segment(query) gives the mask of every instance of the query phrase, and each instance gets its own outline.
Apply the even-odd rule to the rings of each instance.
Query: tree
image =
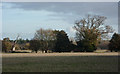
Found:
[[[38,40],[30,40],[30,47],[28,47],[37,53],[40,47],[39,44],[40,46],[40,41]]]
[[[54,35],[53,30],[49,29],[45,30],[44,29],[40,29],[36,31],[34,38],[35,40],[39,40],[40,42],[40,46],[41,44],[40,48],[41,50],[46,52],[47,54],[47,50],[49,50],[53,49],[54,45],[54,42],[53,42],[56,38],[55,37],[55,33]]]
[[[55,52],[67,52],[71,51],[70,48],[70,42],[68,38],[67,33],[64,32],[66,31],[60,30],[62,31],[57,31],[56,40],[55,48]]]
[[[96,16],[94,16],[88,15],[87,18],[84,18],[79,21],[76,21],[75,24],[74,28],[77,32],[76,33],[76,40],[78,44],[77,45],[83,49],[81,50],[88,51],[92,51],[96,50],[98,43],[101,39],[106,38],[107,38],[108,34],[108,33],[112,33],[113,31],[112,27],[107,25],[104,25],[104,22],[107,18],[103,16],[94,15]],[[83,44],[80,46],[78,45]]]
[[[109,50],[112,52],[113,51],[120,51],[120,34],[118,34],[114,33],[111,40],[110,41],[109,45],[107,46],[109,46]]]
[[[24,48],[28,50],[30,46],[30,43],[26,43],[24,47],[26,47]]]
[[[16,41],[18,42],[16,43],[21,44],[25,43],[25,40],[21,38]]]
[[[73,51],[75,51],[77,47],[76,44],[77,46],[77,44],[73,37],[71,37],[69,38],[70,44],[69,49]]]
[[[8,52],[12,49],[12,45],[9,39],[10,38],[4,38],[2,42],[2,51],[4,52]]]
[[[70,46],[69,47],[70,51],[74,51],[77,47],[75,42],[71,41],[70,42]]]
[[[28,42],[31,40],[27,39],[25,41],[26,43],[30,43]]]

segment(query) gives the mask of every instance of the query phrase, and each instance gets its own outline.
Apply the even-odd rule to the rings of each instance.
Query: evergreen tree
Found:
[[[66,32],[62,30],[58,32],[57,31],[56,39],[55,52],[67,52],[71,51],[70,48],[70,42],[66,33],[64,33]]]
[[[109,46],[109,50],[111,50],[111,52],[114,51],[120,51],[120,34],[118,34],[114,33],[111,40],[110,41],[109,45],[107,46]]]

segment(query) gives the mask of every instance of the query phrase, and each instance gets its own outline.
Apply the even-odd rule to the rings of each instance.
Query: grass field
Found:
[[[8,54],[4,53],[3,55],[2,53],[3,60],[2,58],[3,65],[2,63],[3,67],[3,72],[117,72],[118,70],[118,53],[42,53],[44,54],[39,53],[35,54],[37,53],[10,53]]]

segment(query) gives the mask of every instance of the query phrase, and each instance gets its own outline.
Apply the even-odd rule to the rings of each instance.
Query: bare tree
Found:
[[[78,40],[85,39],[86,38],[91,39],[95,39],[93,37],[97,38],[97,40],[102,39],[100,38],[105,38],[108,34],[109,33],[113,33],[113,28],[112,27],[108,25],[104,25],[104,22],[107,18],[103,16],[94,15],[96,16],[94,16],[88,15],[86,19],[84,18],[79,21],[76,21],[75,24],[74,28],[77,32],[76,35],[78,36],[76,36]]]
[[[34,37],[35,40],[39,40],[41,45],[40,49],[41,47],[42,51],[48,52],[46,51],[49,50],[53,48],[54,46],[54,42],[53,42],[56,38],[55,33],[54,35],[53,30],[49,29],[45,30],[41,28],[42,29],[37,30]]]
[[[104,22],[107,18],[103,16],[96,15],[94,16],[88,15],[87,18],[84,18],[79,21],[76,21],[75,24],[74,28],[77,32],[76,33],[76,39],[77,41],[84,40],[85,40],[91,43],[92,44],[94,44],[95,46],[99,43],[97,42],[100,41],[102,39],[107,37],[108,35],[108,33],[112,33],[113,32],[113,28],[112,27],[108,25],[104,25]]]

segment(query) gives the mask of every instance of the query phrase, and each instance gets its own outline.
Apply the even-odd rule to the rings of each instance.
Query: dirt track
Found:
[[[4,53],[3,52],[2,57],[34,57],[47,56],[118,56],[118,52],[114,52],[110,53],[112,52],[108,52],[106,53]]]

